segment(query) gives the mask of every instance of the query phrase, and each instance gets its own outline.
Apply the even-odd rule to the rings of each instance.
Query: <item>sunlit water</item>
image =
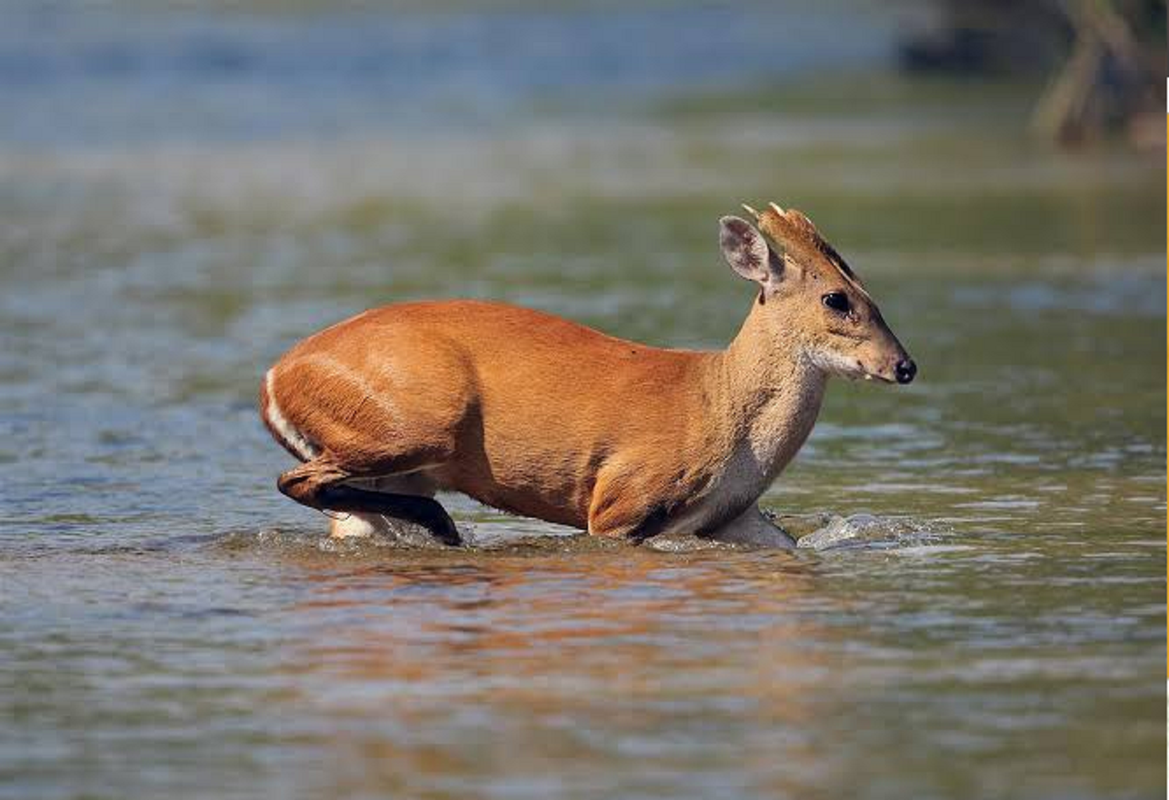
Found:
[[[181,14],[50,13],[33,4],[0,38],[0,486],[0,797],[1158,797],[1163,789],[1165,617],[1164,163],[1106,149],[1058,156],[1023,139],[1031,88],[851,78],[806,83],[818,71],[884,63],[894,21],[870,15],[855,47],[835,5],[785,29],[781,13],[757,6],[708,44],[721,12],[599,14],[524,10],[337,17],[263,12],[208,21]],[[258,424],[253,397],[264,368],[299,337],[365,307],[411,297],[482,296],[529,304],[650,343],[718,347],[732,337],[752,294],[721,265],[714,236],[717,216],[773,198],[806,210],[860,272],[922,371],[908,389],[834,383],[812,440],[763,501],[797,535],[848,524],[859,534],[836,549],[788,553],[705,546],[683,539],[634,547],[567,536],[567,531],[443,497],[477,547],[442,550],[325,539],[326,520],[278,496],[273,480],[289,461]],[[513,28],[541,32],[496,61],[478,52]],[[842,33],[825,53],[805,45],[825,29]],[[632,30],[657,48],[638,53],[620,46]],[[562,55],[567,40],[589,58]]]

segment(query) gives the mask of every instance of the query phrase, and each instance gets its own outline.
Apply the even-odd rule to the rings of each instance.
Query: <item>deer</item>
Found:
[[[400,522],[418,524],[443,545],[465,544],[452,518],[435,498],[436,491],[460,492],[489,507],[639,544],[660,534],[690,534],[726,542],[792,548],[794,539],[762,513],[757,502],[808,439],[820,411],[829,376],[908,385],[918,370],[855,273],[803,213],[771,203],[762,213],[744,204],[754,223],[729,215],[718,223],[722,255],[733,272],[756,285],[750,309],[736,337],[722,350],[667,349],[625,340],[541,311],[481,300],[437,300],[397,303],[365,311],[301,340],[266,371],[258,396],[262,421],[278,443],[301,463],[278,476],[277,490],[302,505],[328,513],[334,537],[369,536]]]

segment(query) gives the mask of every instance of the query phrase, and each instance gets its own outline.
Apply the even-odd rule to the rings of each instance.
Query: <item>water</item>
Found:
[[[731,12],[710,6],[664,15],[652,3],[627,12],[449,7],[330,15],[256,7],[218,15],[31,4],[11,7],[0,45],[0,501],[0,797],[898,797],[1160,797],[1164,780],[1165,460],[1163,161],[1107,148],[1061,156],[1027,142],[1021,132],[1036,86],[902,81],[882,73],[898,18],[822,4],[798,27],[769,6],[749,6],[714,45],[705,33]],[[262,370],[298,337],[365,307],[409,297],[481,296],[529,304],[650,343],[718,347],[733,335],[752,293],[719,262],[716,217],[770,199],[805,210],[859,271],[922,372],[905,390],[834,382],[811,442],[763,500],[797,534],[848,524],[861,534],[844,548],[789,554],[669,542],[638,548],[588,540],[451,497],[443,501],[483,546],[451,551],[326,541],[325,519],[278,496],[272,483],[289,461],[258,424],[253,400]],[[515,26],[534,33],[497,61],[480,51]],[[637,52],[621,46],[632,30],[653,46]]]

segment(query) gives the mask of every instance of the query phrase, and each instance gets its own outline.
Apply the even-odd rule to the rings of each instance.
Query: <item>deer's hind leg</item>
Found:
[[[315,509],[364,515],[382,515],[421,525],[438,540],[449,545],[460,545],[462,541],[455,524],[442,506],[432,496],[379,491],[353,484],[367,483],[372,477],[367,471],[358,471],[348,468],[328,453],[324,453],[282,474],[278,480],[277,487],[285,495],[302,504]]]
[[[319,510],[390,517],[421,525],[442,542],[459,545],[461,539],[451,518],[433,496],[433,484],[424,478],[428,470],[448,463],[456,455],[460,435],[466,426],[475,393],[460,351],[439,338],[413,334],[406,327],[393,333],[394,348],[381,355],[376,380],[359,364],[349,364],[340,356],[294,358],[268,374],[261,400],[266,422],[280,441],[306,463],[283,474],[277,484],[281,492],[298,502]]]
[[[404,532],[400,526],[396,525],[398,521],[386,515],[363,512],[346,512],[332,516],[330,523],[330,537],[335,538],[362,538],[377,535],[401,539]],[[437,487],[437,482],[425,469],[411,473],[372,478],[352,479],[347,485],[384,494],[400,494],[433,498]]]

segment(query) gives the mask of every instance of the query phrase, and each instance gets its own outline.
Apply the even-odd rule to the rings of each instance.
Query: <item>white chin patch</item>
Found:
[[[811,352],[810,356],[811,360],[818,368],[831,375],[850,379],[871,378],[858,359],[831,352]]]

